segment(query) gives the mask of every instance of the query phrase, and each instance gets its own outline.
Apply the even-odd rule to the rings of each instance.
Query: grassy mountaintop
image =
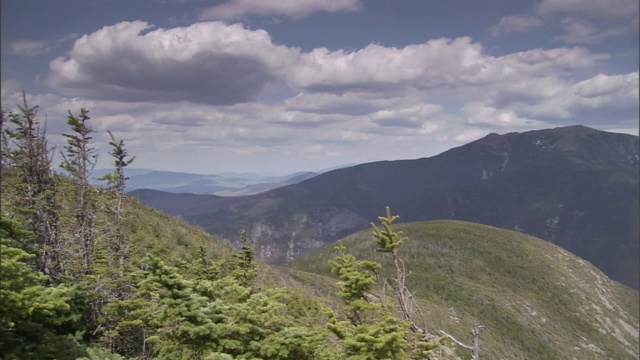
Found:
[[[459,339],[470,339],[469,330],[471,326],[480,324],[487,327],[482,333],[483,358],[496,359],[636,359],[638,355],[638,292],[611,280],[591,264],[548,242],[520,233],[472,223],[456,221],[432,221],[397,225],[396,230],[402,230],[409,239],[400,250],[410,274],[407,279],[409,287],[421,301],[431,329],[449,329]],[[338,253],[331,245],[293,261],[290,266],[301,271],[329,275],[330,269],[327,262]],[[370,231],[366,230],[347,237],[343,242],[348,251],[360,258],[377,260],[385,264],[385,269],[392,269],[376,251]]]

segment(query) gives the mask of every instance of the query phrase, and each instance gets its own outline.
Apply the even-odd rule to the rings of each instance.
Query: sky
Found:
[[[97,167],[109,167],[108,130],[121,140],[136,159],[131,167],[206,174],[241,172],[279,174],[319,170],[346,164],[429,157],[496,132],[500,134],[580,124],[603,130],[638,135],[639,107],[639,3],[635,0],[207,0],[1,0],[1,99],[3,108],[16,109],[25,90],[29,105],[39,105],[38,118],[45,123],[51,146],[63,147],[68,111],[78,115],[80,108],[88,108],[97,148],[102,154]]]

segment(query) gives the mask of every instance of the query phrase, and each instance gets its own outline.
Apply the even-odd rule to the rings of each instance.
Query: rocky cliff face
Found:
[[[250,219],[242,222],[242,226],[235,226],[226,224],[222,227],[212,227],[207,230],[230,243],[240,246],[238,232],[244,227],[256,246],[256,254],[261,260],[271,263],[284,263],[337,240],[355,231],[365,228],[369,223],[366,219],[347,209],[325,208],[317,208],[304,211],[299,211],[289,216],[274,215]]]

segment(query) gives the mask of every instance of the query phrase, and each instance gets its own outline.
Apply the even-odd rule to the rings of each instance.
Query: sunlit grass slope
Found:
[[[470,340],[469,329],[474,325],[486,325],[481,338],[484,359],[638,359],[638,292],[611,280],[587,262],[548,242],[520,233],[472,223],[456,221],[432,221],[397,225],[410,238],[400,250],[409,272],[408,285],[422,302],[431,331],[442,329],[450,332],[459,339]],[[381,254],[375,252],[371,232],[366,230],[345,238],[343,242],[351,253],[360,258],[381,261],[387,270],[392,268]],[[331,245],[297,260],[290,265],[294,268],[318,274],[329,275],[331,270],[326,262],[337,254]]]

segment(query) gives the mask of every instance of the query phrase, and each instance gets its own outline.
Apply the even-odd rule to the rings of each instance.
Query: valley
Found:
[[[386,206],[390,206],[405,221],[440,219],[465,220],[518,231],[547,240],[589,261],[610,277],[636,289],[640,288],[638,213],[639,205],[638,158],[638,136],[609,133],[581,126],[559,128],[501,135],[491,134],[481,139],[430,158],[369,163],[332,171],[295,184],[256,195],[236,197],[219,197],[204,195],[173,194],[144,190],[132,191],[131,195],[156,208],[200,226],[212,234],[234,245],[237,232],[245,228],[256,244],[259,258],[270,263],[282,264],[369,226]]]

